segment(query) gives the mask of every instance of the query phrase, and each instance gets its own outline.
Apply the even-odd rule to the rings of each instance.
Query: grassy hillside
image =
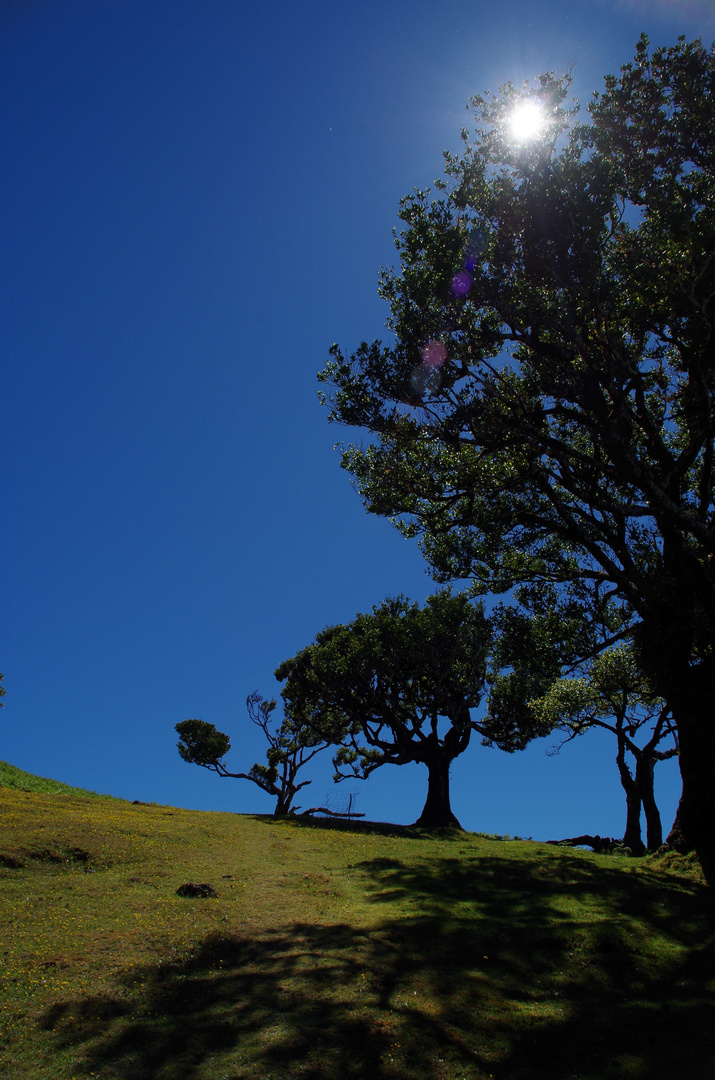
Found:
[[[9,1080],[286,1080],[380,1080],[579,1080],[707,1078],[715,1067],[715,948],[710,895],[699,881],[652,863],[469,834],[430,837],[413,830],[361,824],[309,823],[136,805],[84,795],[40,794],[0,787],[0,1076]],[[183,899],[175,891],[184,881],[211,882],[218,899]]]
[[[86,796],[96,798],[112,798],[111,796],[101,795],[68,785],[61,782],[33,775],[3,761],[0,761],[0,786],[28,792],[47,794],[62,794]]]

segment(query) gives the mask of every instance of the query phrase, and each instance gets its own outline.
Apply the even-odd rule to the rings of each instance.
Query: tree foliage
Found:
[[[662,827],[654,789],[654,770],[657,762],[673,757],[678,753],[677,737],[667,704],[655,692],[650,682],[643,673],[630,644],[622,644],[599,654],[588,664],[580,675],[556,680],[541,697],[531,701],[530,706],[538,721],[563,735],[563,741],[555,748],[557,753],[563,744],[596,727],[607,730],[616,736],[616,761],[622,786],[626,794],[626,822],[623,844],[635,854],[655,850],[662,845]],[[642,840],[640,820],[642,809],[645,815],[647,829],[646,846]],[[628,754],[634,761],[629,767]]]
[[[401,597],[387,600],[367,614],[360,614],[349,624],[328,627],[316,636],[315,642],[276,669],[276,677],[286,683],[282,693],[288,711],[299,713],[320,738],[340,746],[334,759],[337,780],[350,776],[365,778],[384,764],[424,763],[428,770],[428,798],[418,824],[438,827],[459,824],[451,810],[449,795],[449,768],[452,761],[467,749],[473,732],[481,729],[470,712],[481,703],[491,630],[480,605],[445,589],[430,597],[423,608]]]
[[[597,609],[589,610],[584,607],[585,597],[563,596],[553,584],[543,582],[520,587],[515,594],[518,603],[497,604],[489,617],[494,631],[488,678],[490,688],[484,727],[486,738],[506,751],[521,748],[529,739],[548,735],[555,724],[551,715],[537,713],[532,706],[533,700],[544,695],[563,672],[577,670],[583,657],[591,657],[599,651],[605,641],[619,641],[621,626],[620,611],[611,605],[599,604]]]
[[[516,589],[519,605],[498,604],[491,619],[495,632],[489,675],[490,689],[484,732],[503,749],[510,749],[513,741],[560,732],[563,739],[554,752],[566,742],[598,726],[616,735],[616,761],[626,797],[626,827],[622,843],[635,853],[642,853],[641,810],[645,813],[649,851],[662,845],[662,827],[654,789],[654,770],[657,762],[676,755],[678,747],[670,711],[639,665],[632,642],[622,640],[629,633],[620,607],[600,599],[597,604],[589,604],[589,593],[581,591],[578,602],[572,593],[565,598],[552,584],[542,583]]]
[[[330,388],[330,419],[374,433],[365,445],[344,450],[343,464],[354,476],[368,510],[394,518],[408,535],[417,535],[438,579],[470,578],[485,592],[545,581],[594,610],[605,604],[619,609],[622,628],[634,641],[639,662],[668,706],[678,727],[683,794],[670,842],[684,850],[696,846],[707,875],[715,881],[715,726],[712,721],[715,678],[715,505],[713,500],[715,235],[715,54],[697,41],[651,51],[644,36],[630,62],[593,97],[584,123],[568,99],[570,79],[549,73],[519,90],[508,84],[496,98],[472,98],[475,125],[459,155],[446,154],[446,175],[435,196],[419,191],[401,201],[400,269],[382,273],[380,292],[390,305],[393,343],[364,343],[347,359],[336,345],[322,379]],[[540,135],[515,143],[508,124],[514,107],[527,99],[543,109]]]
[[[220,772],[222,768],[221,760],[230,750],[230,738],[225,734],[217,730],[215,726],[200,719],[189,719],[176,725],[176,730],[180,737],[177,748],[182,759],[188,763],[193,763]]]
[[[182,760],[205,767],[223,777],[247,779],[278,800],[274,813],[278,816],[296,812],[299,808],[292,804],[298,791],[310,784],[310,780],[297,781],[297,773],[327,745],[316,734],[287,713],[280,724],[275,725],[272,715],[276,707],[276,700],[265,701],[257,691],[248,696],[246,703],[250,718],[263,732],[268,743],[266,764],[255,763],[247,773],[230,771],[222,759],[228,754],[231,745],[229,737],[211,724],[200,719],[190,719],[176,724],[176,730],[180,737],[177,747]]]

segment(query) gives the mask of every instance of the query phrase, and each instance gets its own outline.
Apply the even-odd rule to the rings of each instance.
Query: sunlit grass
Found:
[[[65,784],[61,782],[28,773],[4,761],[0,761],[0,786],[29,792],[53,794],[72,794],[94,798],[111,799],[112,796],[99,794]]]
[[[98,1077],[140,1080],[264,1080],[272,1078],[436,1080],[548,1080],[693,1076],[715,1064],[713,933],[709,893],[699,881],[634,860],[460,833],[435,836],[396,827],[290,821],[131,804],[82,796],[37,794],[0,788],[0,1075],[11,1080],[63,1080]],[[220,894],[216,900],[180,900],[175,891],[185,881],[210,882]]]

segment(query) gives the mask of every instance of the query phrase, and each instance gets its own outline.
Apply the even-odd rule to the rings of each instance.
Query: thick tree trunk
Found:
[[[646,847],[649,852],[655,851],[662,846],[663,840],[662,823],[659,810],[654,799],[643,798],[643,805],[646,821]]]
[[[634,855],[642,855],[646,851],[642,840],[640,819],[641,813],[641,798],[635,784],[631,783],[626,789],[626,804],[627,810],[626,827],[622,842]]]
[[[288,815],[291,811],[291,806],[295,791],[289,791],[287,792],[283,791],[277,795],[277,802],[273,816],[279,817]]]
[[[715,686],[712,680],[713,665],[703,662],[696,667],[687,666],[680,674],[679,681],[670,678],[663,694],[671,708],[678,730],[680,770],[683,784],[683,789],[673,826],[665,842],[665,846],[682,853],[696,852],[706,878],[711,885],[715,885],[715,712],[714,708]]]
[[[654,787],[654,771],[656,758],[644,755],[638,761],[636,767],[636,780],[646,820],[646,847],[648,851],[656,851],[662,844],[662,826],[660,814],[655,800]]]
[[[426,762],[428,769],[428,792],[426,801],[420,817],[415,824],[422,827],[433,828],[453,827],[461,829],[461,825],[451,810],[449,788],[449,779],[450,760],[441,755],[437,755],[431,760]]]
[[[640,820],[641,814],[641,798],[637,782],[631,775],[625,760],[626,744],[622,729],[622,717],[618,730],[618,742],[617,763],[622,786],[626,795],[626,827],[622,842],[634,855],[642,855],[645,850],[642,840]]]
[[[710,715],[692,716],[676,715],[679,733],[680,751],[679,761],[683,787],[674,823],[665,843],[666,847],[685,853],[695,850],[708,882],[715,886],[715,719]]]
[[[715,755],[715,657],[708,655],[695,664],[691,663],[694,648],[693,629],[700,606],[688,592],[687,583],[680,579],[666,593],[678,591],[676,601],[657,612],[657,618],[649,625],[644,622],[639,628],[637,638],[642,660],[657,689],[669,706],[678,731],[679,760],[683,789],[674,824],[664,846],[683,853],[696,852],[707,881],[715,886],[715,784],[713,780]],[[669,585],[667,579],[661,588]]]

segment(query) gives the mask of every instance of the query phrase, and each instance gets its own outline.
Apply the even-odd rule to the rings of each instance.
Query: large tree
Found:
[[[428,771],[428,793],[418,824],[427,827],[460,826],[450,806],[449,777],[451,762],[467,749],[473,732],[482,730],[470,712],[481,702],[491,630],[480,606],[462,595],[443,590],[429,598],[423,608],[400,597],[386,601],[368,614],[359,614],[350,624],[327,627],[310,645],[276,669],[276,677],[285,683],[282,693],[288,711],[299,714],[319,738],[341,746],[334,759],[337,780],[350,776],[365,778],[384,764],[424,763]]]
[[[400,269],[383,273],[380,287],[391,308],[392,343],[363,343],[349,359],[335,346],[322,378],[330,387],[331,419],[372,432],[365,445],[346,449],[342,463],[354,475],[368,510],[397,518],[406,532],[418,536],[439,580],[470,577],[486,592],[546,579],[564,594],[589,593],[588,605],[619,604],[623,627],[635,643],[639,663],[669,707],[678,729],[683,792],[669,843],[683,850],[696,847],[708,879],[715,882],[715,721],[715,505],[713,497],[715,357],[715,53],[697,41],[651,51],[644,36],[630,62],[594,96],[583,124],[568,105],[570,78],[548,74],[520,90],[507,85],[495,99],[473,98],[475,125],[460,155],[446,154],[446,175],[435,196],[418,191],[401,202]],[[512,122],[516,109],[528,105],[540,124],[530,137],[516,134]]]

